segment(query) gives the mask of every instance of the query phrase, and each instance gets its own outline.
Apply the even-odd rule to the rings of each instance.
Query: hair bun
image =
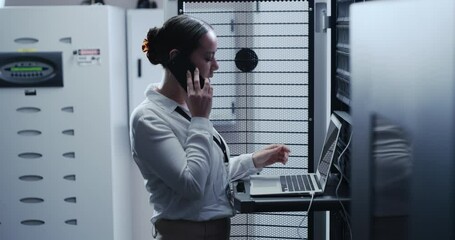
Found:
[[[146,53],[149,51],[148,44],[148,40],[146,39],[144,39],[142,45],[142,50],[145,54]]]
[[[160,51],[159,51],[161,43],[159,36],[160,30],[160,28],[156,27],[149,29],[148,33],[147,34],[147,39],[144,39],[144,41],[142,47],[143,52],[146,52],[147,56],[147,57],[151,63],[155,65],[160,64],[162,63]]]

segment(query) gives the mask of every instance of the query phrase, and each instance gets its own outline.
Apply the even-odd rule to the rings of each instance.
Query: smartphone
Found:
[[[186,72],[189,70],[193,76],[195,68],[194,64],[192,64],[190,60],[186,55],[179,53],[177,55],[172,58],[169,62],[167,67],[176,78],[185,91],[187,90],[187,81]],[[201,89],[203,88],[205,80],[202,76],[199,76]]]

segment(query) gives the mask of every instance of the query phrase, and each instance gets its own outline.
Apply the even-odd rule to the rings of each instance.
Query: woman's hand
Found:
[[[273,144],[268,146],[263,149],[253,153],[253,162],[256,168],[262,168],[269,165],[280,162],[280,163],[285,164],[287,163],[290,150],[287,146],[280,144]]]
[[[200,79],[199,74],[199,70],[197,67],[194,72],[194,80],[191,74],[188,70],[187,73],[187,92],[188,96],[187,100],[187,105],[193,117],[200,117],[209,118],[212,106],[213,89],[208,79]],[[204,81],[204,87],[201,89],[200,85],[200,81]]]

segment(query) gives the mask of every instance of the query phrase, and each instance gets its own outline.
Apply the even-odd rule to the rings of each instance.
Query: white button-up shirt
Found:
[[[179,106],[179,104],[155,91],[152,86],[145,92],[147,97],[133,112],[130,123],[131,127],[130,137],[133,157],[146,181],[146,188],[150,193],[150,201],[153,205],[155,210],[152,219],[153,223],[160,219],[179,219],[201,221],[231,216],[235,213],[226,194],[226,188],[230,181],[237,180],[258,172],[253,163],[251,154],[245,154],[229,159],[228,169],[224,163],[224,155],[220,147],[214,142],[213,137],[221,138],[221,142],[226,146],[227,156],[229,156],[229,149],[224,141],[213,127],[212,123],[208,119],[200,117],[194,117],[189,121],[174,110]],[[190,115],[189,111],[185,109],[186,114]]]

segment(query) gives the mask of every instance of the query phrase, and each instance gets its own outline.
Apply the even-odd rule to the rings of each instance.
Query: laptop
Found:
[[[250,179],[250,196],[296,195],[322,194],[325,189],[330,172],[331,167],[335,157],[335,152],[338,140],[340,136],[340,132],[342,124],[341,123],[334,114],[332,114],[319,160],[316,173],[305,173],[294,175],[252,175]]]

